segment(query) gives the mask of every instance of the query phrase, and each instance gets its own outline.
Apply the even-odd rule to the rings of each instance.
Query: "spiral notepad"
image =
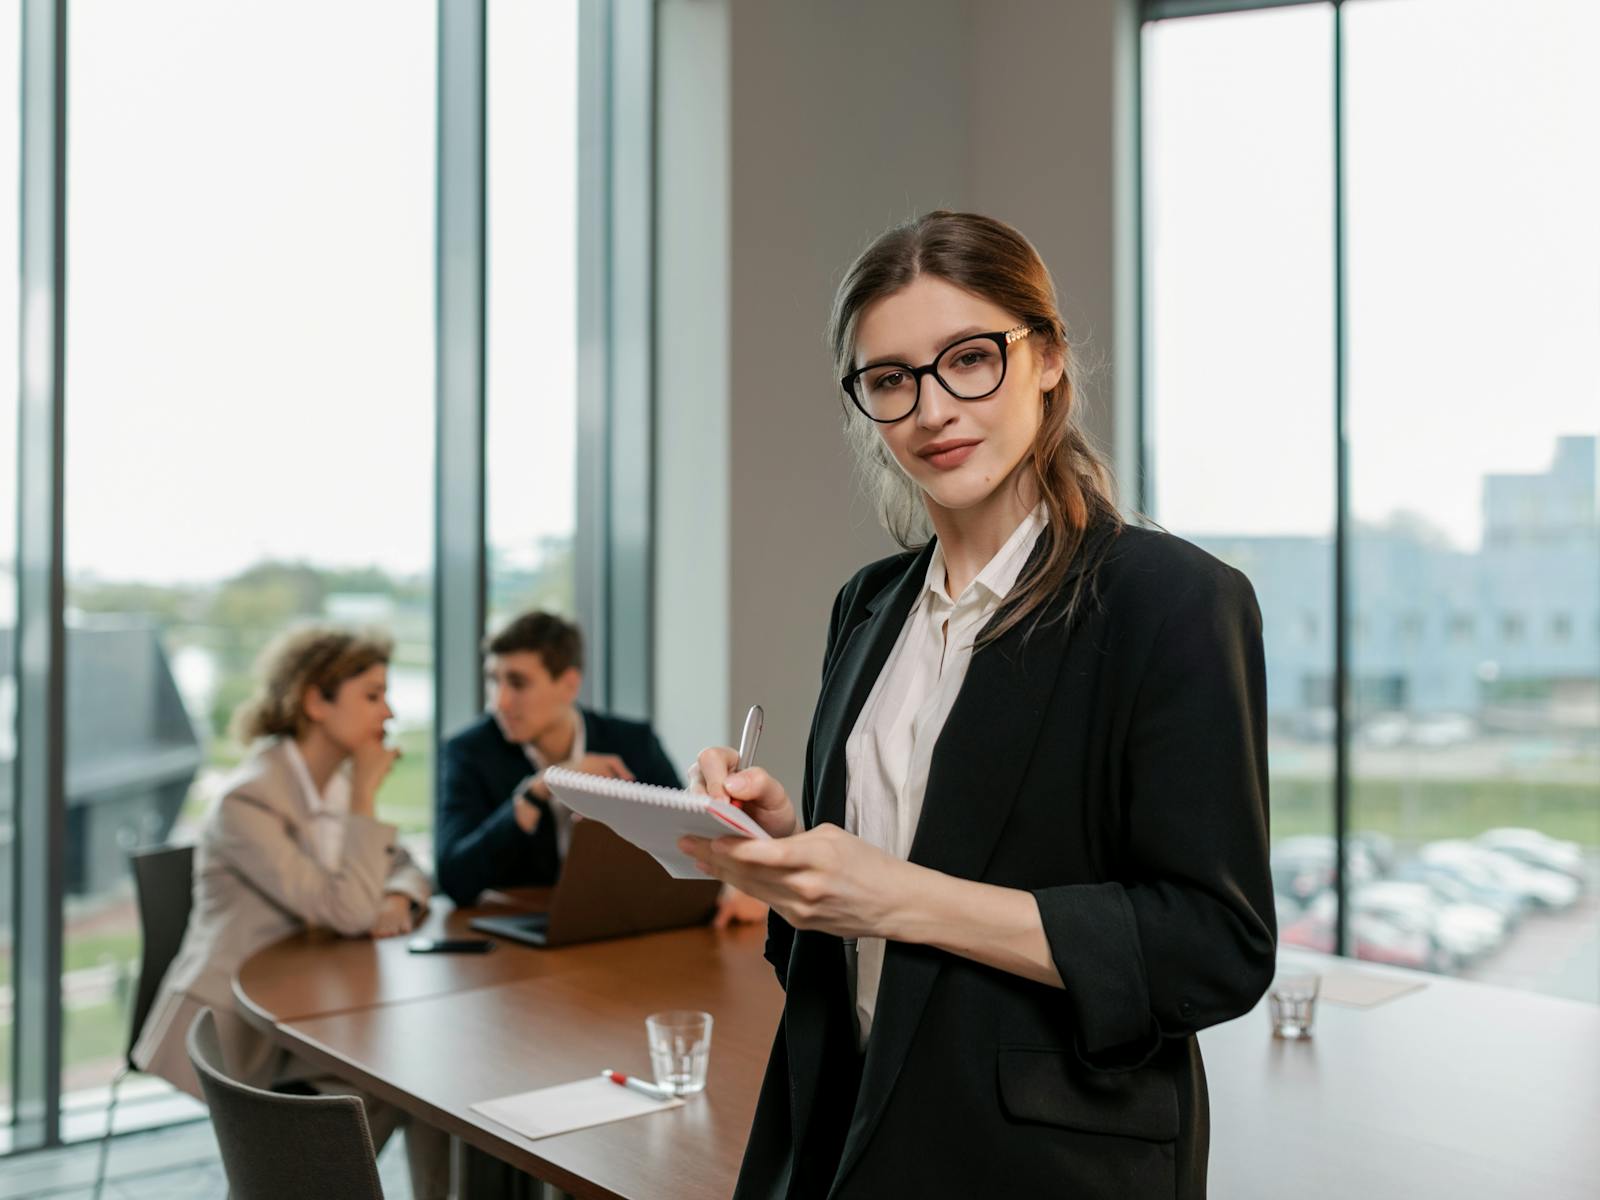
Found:
[[[624,838],[649,853],[676,879],[705,879],[691,858],[677,849],[677,838],[686,835],[712,838],[733,835],[764,839],[770,836],[740,809],[725,800],[683,790],[598,776],[552,766],[544,774],[544,780],[556,798],[581,816],[602,822]]]

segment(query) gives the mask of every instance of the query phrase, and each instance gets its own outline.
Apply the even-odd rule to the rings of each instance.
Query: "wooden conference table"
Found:
[[[488,955],[410,955],[404,937],[375,942],[309,934],[290,938],[250,958],[234,985],[247,1015],[285,1046],[514,1167],[580,1197],[721,1200],[731,1194],[783,997],[761,952],[764,931],[747,926],[719,934],[703,927],[550,951],[504,944]],[[1544,1200],[1592,1200],[1600,1173],[1600,1007],[1285,951],[1323,970],[1427,979],[1427,987],[1365,1010],[1319,1004],[1315,1039],[1303,1044],[1272,1040],[1263,1009],[1201,1034],[1212,1105],[1210,1195],[1226,1199],[1294,1195],[1299,1200],[1444,1200],[1537,1196]],[[680,1109],[530,1141],[470,1110],[483,1100],[580,1078],[609,1067],[649,1076],[643,1021],[649,1012],[676,1007],[710,1010],[716,1019],[707,1090]],[[419,932],[466,935],[468,917],[486,909],[453,912],[441,902]],[[517,895],[520,907],[537,907],[540,895]]]

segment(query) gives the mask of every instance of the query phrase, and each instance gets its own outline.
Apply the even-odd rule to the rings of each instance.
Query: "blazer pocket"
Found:
[[[1174,1080],[1159,1070],[1089,1072],[1072,1051],[1005,1046],[997,1051],[997,1071],[1001,1105],[1007,1115],[1016,1120],[1048,1124],[1091,1133],[1134,1137],[1159,1142],[1176,1140],[1179,1132],[1178,1098]]]

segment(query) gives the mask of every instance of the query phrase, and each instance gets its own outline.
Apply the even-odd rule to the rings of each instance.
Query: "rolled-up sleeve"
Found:
[[[1141,1065],[1170,1037],[1181,1037],[1249,1011],[1270,983],[1275,951],[1275,912],[1269,866],[1265,672],[1260,609],[1248,579],[1231,568],[1219,566],[1184,592],[1161,623],[1135,694],[1123,762],[1126,849],[1116,881],[1042,888],[1034,892],[1077,1035],[1079,1052],[1090,1067],[1117,1069]]]

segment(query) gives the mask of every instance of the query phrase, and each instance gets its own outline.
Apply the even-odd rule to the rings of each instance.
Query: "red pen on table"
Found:
[[[633,1090],[658,1100],[671,1100],[676,1098],[674,1093],[661,1087],[607,1068],[601,1071],[601,1075],[617,1085]]]

